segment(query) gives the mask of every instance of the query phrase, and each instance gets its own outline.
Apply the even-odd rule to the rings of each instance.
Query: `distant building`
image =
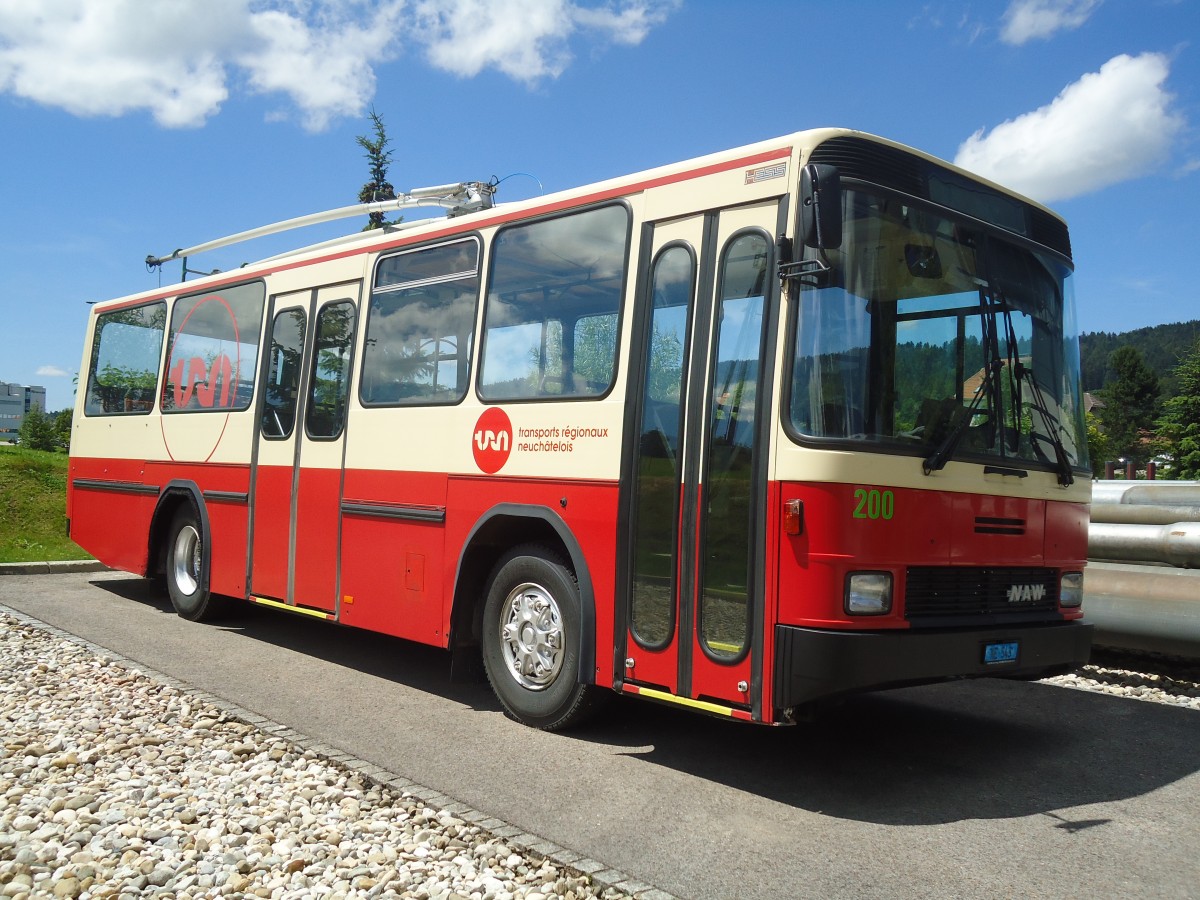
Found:
[[[46,389],[41,386],[28,386],[4,382],[0,382],[0,441],[15,442],[25,415],[36,405],[46,412]]]

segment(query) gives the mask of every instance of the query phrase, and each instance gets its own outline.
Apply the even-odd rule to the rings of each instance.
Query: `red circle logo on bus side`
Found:
[[[477,421],[472,438],[472,449],[477,466],[486,474],[495,474],[504,466],[510,456],[513,435],[511,422],[504,410],[498,407],[493,407],[484,411]]]

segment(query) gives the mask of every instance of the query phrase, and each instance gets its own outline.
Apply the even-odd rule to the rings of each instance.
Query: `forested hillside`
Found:
[[[1173,374],[1175,368],[1186,354],[1194,348],[1200,336],[1200,320],[1148,327],[1122,333],[1095,332],[1081,334],[1081,360],[1084,391],[1097,392],[1112,380],[1113,375],[1108,366],[1109,357],[1118,347],[1131,346],[1140,351],[1145,362],[1161,378],[1162,396],[1167,397],[1174,395],[1177,387]]]

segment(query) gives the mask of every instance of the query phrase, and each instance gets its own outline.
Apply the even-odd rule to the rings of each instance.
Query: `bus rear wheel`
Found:
[[[574,573],[557,555],[542,545],[525,545],[508,552],[496,565],[490,578],[483,616],[483,660],[490,684],[508,715],[522,723],[543,730],[557,730],[582,722],[597,706],[597,687],[579,682],[579,658],[581,631],[580,595]]]
[[[181,617],[193,621],[202,621],[211,617],[216,610],[216,604],[204,583],[203,574],[205,570],[207,548],[204,543],[199,517],[190,504],[184,504],[173,515],[168,535],[165,558],[165,573],[169,596],[175,610]]]

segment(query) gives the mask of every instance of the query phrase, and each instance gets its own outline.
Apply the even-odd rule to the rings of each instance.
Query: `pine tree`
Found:
[[[359,202],[364,203],[396,199],[394,188],[387,178],[392,152],[388,147],[389,141],[382,118],[372,107],[370,115],[374,131],[374,139],[361,135],[356,137],[356,141],[365,151],[369,163],[370,179],[361,189],[358,196]],[[401,222],[402,216],[390,221],[381,212],[371,212],[369,216],[369,221],[363,230],[372,230]]]
[[[1146,363],[1140,351],[1132,346],[1125,346],[1114,351],[1108,363],[1115,377],[1100,394],[1105,405],[1101,412],[1101,422],[1110,443],[1110,453],[1138,463],[1145,461],[1153,450],[1143,438],[1151,435],[1156,420],[1160,384],[1158,376]]]
[[[55,450],[55,437],[52,419],[46,415],[38,404],[33,404],[29,412],[24,415],[19,431],[19,439],[22,446],[32,450],[51,451]]]
[[[1174,371],[1179,392],[1164,403],[1164,413],[1159,423],[1160,448],[1173,460],[1167,471],[1168,477],[1174,479],[1200,479],[1200,340],[1185,356]]]

